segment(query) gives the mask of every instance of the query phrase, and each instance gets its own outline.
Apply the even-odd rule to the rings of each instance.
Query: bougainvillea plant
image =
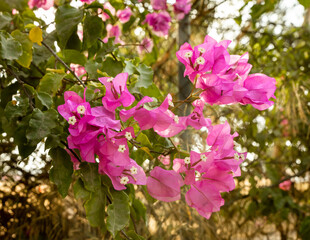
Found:
[[[250,74],[251,66],[248,62],[249,57],[246,53],[241,56],[228,54],[229,41],[218,42],[208,35],[203,43],[194,47],[185,42],[176,53],[176,57],[185,67],[184,75],[192,82],[192,91],[185,100],[177,100],[170,92],[164,96],[152,81],[153,75],[152,69],[137,58],[133,59],[130,54],[122,53],[119,49],[130,45],[121,33],[143,26],[150,36],[139,36],[140,44],[131,44],[137,47],[136,54],[148,54],[156,47],[154,43],[158,38],[167,36],[172,22],[183,18],[190,10],[190,1],[178,1],[172,6],[167,6],[166,1],[151,1],[152,11],[145,10],[144,15],[140,14],[142,3],[138,6],[121,4],[116,1],[101,3],[92,0],[84,1],[80,8],[71,7],[67,2],[41,1],[30,0],[26,5],[6,2],[0,9],[4,12],[0,16],[7,21],[0,33],[1,53],[1,68],[8,77],[5,83],[10,91],[2,96],[1,111],[5,113],[1,125],[15,141],[21,156],[25,158],[35,149],[40,141],[44,141],[52,160],[50,179],[56,184],[61,195],[65,197],[72,182],[76,198],[83,199],[87,217],[92,226],[99,226],[103,232],[107,230],[115,237],[120,230],[127,237],[123,229],[128,225],[131,211],[141,212],[141,201],[134,195],[138,184],[154,199],[169,202],[181,199],[181,189],[186,190],[185,199],[189,206],[195,208],[200,215],[209,219],[212,213],[219,211],[225,202],[220,193],[232,191],[235,187],[234,178],[241,175],[240,165],[246,158],[247,152],[237,152],[234,140],[239,134],[232,133],[228,122],[216,125],[204,116],[205,105],[250,104],[259,110],[264,110],[273,105],[271,98],[275,98],[275,79],[262,74]],[[205,151],[199,152],[194,144],[189,148],[196,150],[186,151],[176,144],[175,137],[190,127],[206,132]],[[46,10],[55,7],[55,30],[48,33],[43,20],[38,19],[30,9],[42,8]],[[178,109],[184,103],[191,103],[192,111],[188,116],[178,116]],[[163,164],[162,159],[169,155],[168,164]],[[53,46],[57,42],[58,52]],[[58,119],[58,113],[64,118]]]

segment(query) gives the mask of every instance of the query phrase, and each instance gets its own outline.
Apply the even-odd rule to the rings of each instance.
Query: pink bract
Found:
[[[151,0],[151,4],[154,10],[166,10],[167,8],[166,0]]]
[[[189,13],[191,9],[191,5],[190,0],[176,0],[175,4],[173,4],[174,12],[176,16],[177,20],[181,20],[183,19],[185,15]]]
[[[162,11],[158,13],[150,13],[146,15],[146,19],[144,20],[143,24],[147,23],[153,30],[155,34],[161,37],[163,36],[167,36],[170,28],[170,23],[171,19],[169,13],[165,11]]]
[[[166,170],[157,166],[150,172],[150,176],[147,178],[147,182],[146,184],[148,192],[153,198],[163,201],[168,202],[179,200],[181,196],[180,195],[180,187],[183,186],[183,182],[182,178],[179,174],[172,170]]]
[[[54,0],[29,0],[28,3],[29,8],[32,9],[35,7],[40,8],[44,8],[42,9],[47,10],[52,7],[53,7],[54,3]]]
[[[123,10],[118,10],[116,14],[116,15],[119,19],[121,23],[125,23],[128,22],[132,14],[132,12],[130,8],[127,8]]]
[[[150,38],[144,38],[141,42],[139,46],[137,46],[138,53],[141,54],[145,51],[148,53],[150,53],[152,51],[154,44],[153,45],[153,40]]]

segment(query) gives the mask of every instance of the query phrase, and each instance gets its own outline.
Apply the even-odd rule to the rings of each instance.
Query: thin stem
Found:
[[[44,42],[42,40],[42,43],[52,54],[60,63],[64,65],[64,66],[78,81],[85,89],[86,87],[86,85],[84,83],[75,73],[63,60],[59,58],[57,54],[55,53],[53,49]]]
[[[32,98],[32,97],[28,92],[24,85],[25,84],[24,80],[23,82],[19,77],[14,71],[9,68],[6,70],[13,75],[17,80],[20,85],[21,85],[24,92],[25,93],[29,100],[29,104],[31,109],[33,110],[36,107],[33,105]]]
[[[75,152],[71,149],[69,147],[67,143],[63,141],[61,141],[62,144],[66,146],[66,147],[74,156],[81,164],[82,161],[81,160]]]

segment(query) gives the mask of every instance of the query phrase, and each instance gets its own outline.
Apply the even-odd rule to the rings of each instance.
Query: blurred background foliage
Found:
[[[232,40],[230,53],[241,54],[249,52],[250,62],[253,66],[252,72],[261,72],[277,79],[277,85],[275,105],[266,111],[261,112],[248,105],[208,106],[205,114],[212,117],[214,123],[221,123],[227,119],[234,130],[240,134],[237,140],[241,149],[248,151],[248,157],[242,165],[242,175],[237,180],[237,188],[224,196],[225,204],[219,213],[213,214],[210,220],[204,219],[187,206],[184,199],[174,203],[154,202],[146,196],[143,189],[136,189],[136,197],[147,206],[137,211],[132,211],[132,226],[138,234],[149,239],[310,239],[310,233],[310,158],[309,129],[310,113],[309,77],[310,67],[310,1],[306,0],[293,1],[289,0],[222,0],[193,0],[191,13],[187,21],[178,26],[178,22],[173,21],[168,38],[158,38],[144,28],[145,32],[153,38],[155,47],[151,53],[144,54],[134,64],[142,63],[151,66],[154,72],[154,83],[161,91],[155,90],[154,86],[140,89],[142,95],[151,93],[161,101],[162,93],[171,92],[175,97],[178,93],[178,64],[175,54],[178,48],[178,27],[190,26],[189,42],[194,45],[202,43],[205,35],[209,34],[213,37]],[[51,166],[51,160],[46,153],[38,150],[44,148],[41,139],[31,138],[32,143],[28,144],[23,123],[27,126],[29,119],[23,117],[32,109],[30,104],[19,105],[18,111],[11,111],[7,104],[15,93],[19,82],[11,83],[16,69],[12,64],[9,68],[12,74],[6,74],[2,60],[0,114],[6,116],[1,125],[0,158],[1,179],[0,186],[0,239],[107,239],[111,237],[108,233],[103,235],[98,229],[90,226],[85,217],[86,213],[83,207],[83,195],[78,201],[73,198],[73,186],[70,187],[66,198],[62,199],[55,186],[49,182],[48,170]],[[102,52],[98,53],[95,62],[80,55],[75,55],[76,63],[84,65],[88,73],[88,80],[94,89],[98,87],[94,79],[100,76],[96,68],[111,75],[122,72],[124,65],[116,63],[112,54],[105,58],[111,65],[102,64],[103,59],[97,59],[112,51],[119,58],[123,59],[137,56],[135,46],[114,47],[110,44],[103,45],[84,35],[85,41],[80,44],[75,33],[68,37],[72,39],[57,39],[57,35],[54,31],[45,35],[44,41],[50,44],[57,40],[60,47],[80,51],[87,49],[89,56],[93,56],[100,47]],[[18,77],[28,85],[20,91],[26,102],[28,94],[37,94],[49,88],[56,104],[61,104],[62,91],[74,85],[71,76],[59,77],[63,88],[40,85],[39,81],[46,73],[45,68],[62,69],[60,65],[45,48],[34,44],[33,61],[29,68],[18,73]],[[44,26],[30,11],[25,11],[22,17],[4,13],[0,15],[0,28],[12,32],[11,20],[17,26],[37,21]],[[142,11],[140,19],[131,19],[131,25],[124,26],[122,39],[127,43],[136,43],[141,40],[132,26],[140,26],[146,12]],[[42,93],[33,99],[37,107],[40,103],[46,115],[51,101]],[[197,147],[203,149],[206,133],[196,132],[190,136]],[[97,18],[84,14],[89,23],[102,29],[100,37],[106,34],[102,23]],[[3,1],[1,10],[12,4],[17,8],[24,8],[23,3]],[[70,51],[63,51],[61,58],[70,63]],[[279,188],[279,184],[285,181],[290,181],[290,187],[285,190]],[[58,128],[48,129],[59,138],[63,134]],[[56,78],[64,72],[50,72],[48,77]],[[50,136],[48,143],[55,147],[55,140]],[[20,131],[19,138],[12,138],[14,131]],[[134,9],[136,1],[125,1]],[[109,1],[115,5],[122,5],[122,1]],[[32,92],[31,86],[42,91]],[[79,13],[72,13],[78,19]],[[68,40],[71,46],[65,46]],[[81,89],[75,85],[76,91]],[[65,1],[58,1],[60,5]]]

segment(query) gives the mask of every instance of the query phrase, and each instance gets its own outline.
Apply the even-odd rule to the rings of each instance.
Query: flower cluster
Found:
[[[249,57],[247,53],[241,56],[235,55],[230,55],[227,50],[230,41],[223,41],[219,43],[209,36],[206,36],[203,44],[193,47],[187,43],[183,44],[177,54],[178,60],[184,64],[186,69],[183,76],[188,76],[191,81],[199,88],[203,90],[199,97],[208,104],[228,104],[233,103],[250,104],[254,107],[260,110],[264,110],[275,104],[269,98],[275,98],[274,93],[276,88],[275,83],[275,79],[262,74],[249,74],[252,66],[248,62]]]
[[[167,170],[157,167],[152,170],[147,180],[147,187],[148,191],[153,197],[163,201],[174,201],[180,199],[180,188],[184,185],[189,185],[190,189],[185,196],[188,205],[196,209],[199,214],[207,218],[211,216],[212,212],[219,211],[221,206],[224,204],[224,200],[221,196],[220,192],[227,192],[235,189],[234,176],[240,176],[240,165],[246,157],[246,153],[237,153],[234,149],[234,145],[233,138],[237,136],[237,133],[230,135],[230,125],[226,122],[225,124],[217,125],[208,127],[209,133],[206,141],[209,147],[207,151],[202,153],[198,153],[194,151],[190,151],[190,156],[183,159],[176,158],[173,162],[173,170]]]
[[[171,17],[167,10],[168,9],[166,0],[151,0],[151,4],[153,9],[158,12],[156,12],[147,14],[146,17],[145,21],[142,23],[147,23],[152,29],[156,35],[161,37],[163,36],[167,36],[170,28]],[[176,1],[173,5],[173,9],[176,19],[179,20],[183,19],[185,15],[189,13],[191,9],[191,7],[190,0],[176,0]]]
[[[174,102],[172,97],[169,93],[163,102],[158,106],[152,97],[145,96],[138,102],[127,88],[128,73],[120,73],[114,78],[106,77],[98,78],[105,88],[105,94],[102,99],[102,106],[91,107],[90,103],[86,101],[85,94],[83,98],[71,91],[65,92],[65,104],[58,106],[58,112],[69,122],[68,151],[74,164],[75,169],[79,169],[79,160],[72,150],[78,149],[82,161],[94,163],[99,161],[99,173],[107,175],[111,180],[116,191],[126,189],[126,184],[146,185],[149,193],[154,198],[168,202],[180,199],[181,187],[187,185],[189,189],[185,196],[188,205],[196,209],[198,213],[207,218],[211,217],[212,212],[219,211],[224,202],[221,193],[230,191],[235,188],[234,177],[241,175],[240,164],[246,159],[246,153],[237,153],[234,147],[234,138],[238,136],[237,132],[232,134],[228,123],[212,125],[210,119],[204,117],[203,112],[205,103],[218,104],[239,102],[243,104],[250,104],[259,109],[264,109],[271,105],[269,98],[273,96],[275,85],[274,79],[261,74],[248,75],[252,65],[247,63],[249,55],[235,56],[230,56],[227,50],[229,40],[218,43],[207,35],[204,43],[193,48],[189,44],[185,43],[177,53],[177,57],[186,67],[185,74],[195,83],[194,87],[199,88],[201,93],[199,98],[192,102],[193,112],[187,116],[178,116],[173,111],[179,107],[180,102]],[[151,170],[147,178],[142,167],[137,164],[135,160],[130,158],[130,154],[136,143],[135,139],[138,131],[153,129],[155,133],[166,138],[174,136],[187,128],[189,125],[198,130],[204,128],[209,132],[206,141],[207,151],[200,153],[192,150],[186,158],[173,158],[173,170],[168,170],[157,166]],[[170,160],[160,154],[159,159],[163,166],[168,167]]]

